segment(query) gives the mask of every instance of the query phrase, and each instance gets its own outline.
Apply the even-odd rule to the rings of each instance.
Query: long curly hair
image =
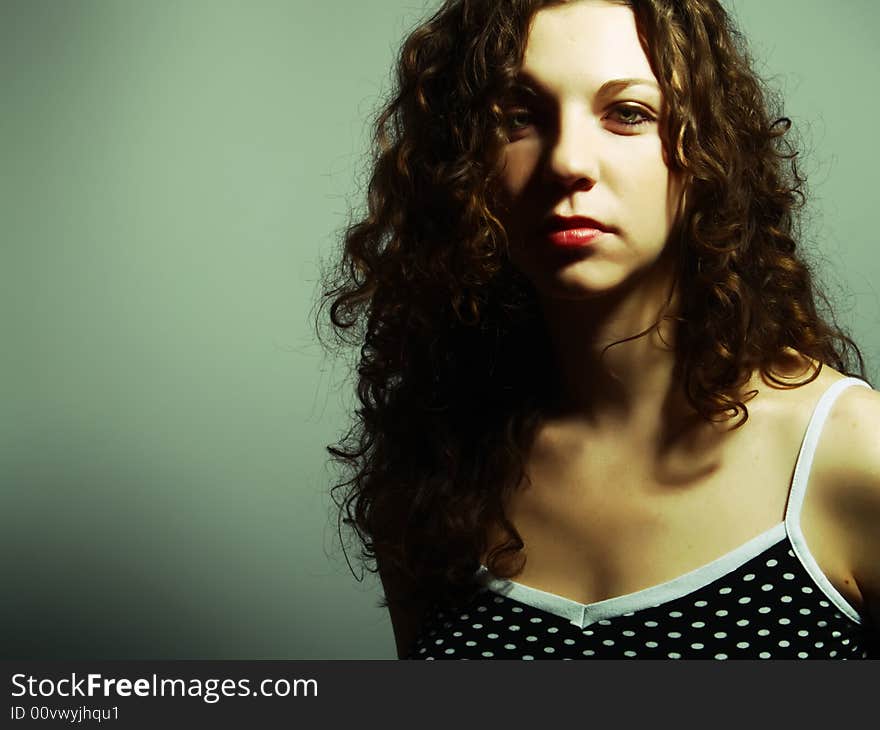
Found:
[[[346,229],[342,252],[325,276],[317,329],[327,303],[337,346],[358,347],[356,420],[340,443],[327,448],[347,476],[331,490],[341,520],[354,531],[364,564],[372,571],[376,560],[408,587],[379,604],[461,600],[471,594],[480,556],[487,550],[487,527],[501,526],[508,538],[490,552],[487,566],[496,576],[509,577],[520,571],[523,543],[502,505],[524,477],[524,456],[541,420],[556,372],[533,286],[510,263],[505,229],[493,212],[502,150],[506,140],[503,101],[514,85],[534,13],[557,2],[542,0],[446,0],[436,14],[411,33],[399,52],[395,91],[376,119],[366,212]],[[791,349],[846,373],[866,375],[860,351],[839,327],[798,246],[798,216],[806,195],[794,145],[785,136],[791,120],[772,112],[780,104],[755,73],[744,41],[718,0],[629,0],[641,41],[666,100],[659,121],[668,167],[685,181],[685,200],[672,231],[678,245],[676,360],[689,403],[706,420],[747,419],[745,384],[756,370],[775,380],[773,363]]]

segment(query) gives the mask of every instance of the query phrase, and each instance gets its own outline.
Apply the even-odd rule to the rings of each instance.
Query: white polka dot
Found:
[[[426,652],[426,648],[421,648],[419,651],[420,654],[424,654]]]
[[[503,620],[503,617],[499,615],[496,615],[492,617],[493,622],[494,621],[499,621]]]
[[[741,619],[736,622],[738,626],[742,626],[740,627],[747,626],[750,622],[746,619]]]
[[[593,650],[587,649],[582,652],[583,655],[587,656],[591,656],[595,655],[595,651]]]
[[[434,660],[434,657],[430,656],[426,657],[426,660]]]
[[[791,572],[787,572],[783,574],[783,578],[787,580],[792,580],[795,578],[794,574],[790,573]]]
[[[789,619],[784,617],[779,619],[778,623],[782,625],[787,625],[791,623]]]
[[[609,639],[607,639],[602,642],[604,646],[612,646],[614,645],[614,641]]]
[[[564,642],[567,645],[571,645],[575,644],[575,641],[573,639],[567,638],[569,639],[565,639]]]
[[[680,653],[675,652],[671,652],[666,656],[671,659],[680,659],[681,657]]]
[[[756,633],[760,636],[766,636],[770,634],[769,630],[765,629],[761,629]]]
[[[678,632],[670,632],[666,635],[670,638],[680,638],[682,635]]]
[[[483,627],[482,624],[476,623],[471,626],[475,629],[480,629]]]
[[[847,645],[850,643],[850,639],[843,639],[841,642],[842,645]]]
[[[504,598],[500,596],[496,596],[493,600],[494,602],[499,604],[504,602]]]
[[[827,601],[821,600],[819,602],[820,607],[826,608],[830,606],[830,605]]]
[[[600,625],[606,625],[606,626],[611,624],[611,621],[606,619],[601,619],[603,620],[599,620],[598,623]]]
[[[511,625],[508,627],[510,631],[518,631],[520,630],[520,626],[518,625]]]
[[[678,611],[672,611],[667,615],[672,618],[678,618],[682,617],[682,613]]]
[[[629,650],[624,652],[624,656],[630,657],[634,657],[636,656],[636,652],[631,650]]]
[[[515,606],[517,607],[512,607],[512,609],[511,610],[516,613],[520,613],[523,611],[522,607]]]
[[[820,641],[814,643],[814,647],[818,648],[822,648],[824,645],[824,643]]]
[[[516,647],[514,644],[508,643],[504,645],[504,647],[505,649],[512,650],[516,648]]]
[[[790,642],[787,640],[781,640],[778,642],[778,646],[785,648],[789,646],[790,646]]]
[[[837,638],[841,636],[842,635],[841,632],[837,631],[832,631],[832,637]]]
[[[803,586],[801,589],[802,593],[809,594],[813,593],[813,589],[811,587],[807,586]]]
[[[487,633],[487,638],[491,639],[495,639],[498,638],[498,634],[496,633],[489,633],[488,635]]]
[[[746,604],[750,602],[751,598],[747,596],[744,596],[738,599],[738,603],[742,604]]]
[[[483,612],[487,611],[487,607],[483,605],[479,605],[477,609],[479,612]]]
[[[728,594],[732,592],[732,589],[728,587],[721,587],[723,588],[719,589],[719,594],[724,595]]]
[[[771,608],[765,606],[760,608],[759,607],[758,612],[761,614],[766,614],[771,612]]]
[[[817,621],[817,626],[821,627],[825,627],[828,625],[827,622],[827,621],[822,620],[818,622]]]
[[[531,636],[531,635],[526,637],[526,640],[532,642],[537,641],[537,637],[535,636]]]
[[[771,658],[771,654],[770,653],[765,651],[766,652],[762,652],[759,654],[759,658],[763,659],[767,659]]]
[[[634,612],[629,612],[622,614],[625,617],[630,617],[634,615]]]
[[[696,650],[703,649],[704,645],[701,643],[692,643],[690,647]]]
[[[809,654],[806,652],[799,652],[798,654],[798,658],[804,659],[808,658]]]
[[[473,641],[466,641],[466,646],[475,646],[477,642]]]
[[[737,648],[741,649],[745,649],[749,647],[749,643],[744,641],[742,641],[737,643]]]
[[[721,631],[714,633],[714,637],[718,639],[722,639],[727,637],[727,633],[722,631]]]
[[[435,642],[435,644],[439,645],[443,643],[443,639],[437,639]]]
[[[458,637],[462,636],[462,633],[459,631],[455,631],[454,633],[453,631],[453,636]]]
[[[645,641],[645,646],[651,648],[656,648],[658,645],[658,643],[654,641],[647,641],[646,643]]]
[[[548,627],[547,630],[548,633],[556,633],[558,632],[558,628],[556,627]]]
[[[768,583],[769,584],[763,584],[761,587],[762,591],[769,591],[773,590],[773,585]]]
[[[693,624],[690,625],[695,628],[701,628],[705,626],[705,623],[700,621],[699,621],[691,623]]]
[[[533,623],[541,623],[542,619],[539,617],[533,617],[529,620]]]
[[[635,632],[631,630],[624,630],[623,632],[622,630],[622,635],[629,637],[631,637],[635,636]]]
[[[716,616],[723,617],[728,615],[728,611],[723,609],[716,611],[715,614]]]
[[[655,621],[645,621],[643,626],[650,627],[655,627],[659,624]]]
[[[455,652],[454,648],[447,648],[445,651],[446,654],[452,654]]]
[[[743,580],[747,582],[754,580],[756,576],[752,573],[750,573],[743,576]]]
[[[544,652],[549,653],[554,653],[555,651],[556,650],[552,647],[545,647],[544,650]]]
[[[798,633],[798,636],[804,637],[809,635],[809,632],[806,630],[800,630],[796,633]]]
[[[696,607],[704,607],[708,605],[706,600],[699,600],[694,603],[695,608]],[[722,591],[723,593],[723,588]]]
[[[467,614],[462,614],[460,617],[461,620],[467,620],[469,619],[469,615]]]
[[[828,656],[832,658],[837,656],[837,652],[835,651],[831,651]]]
[[[799,611],[800,614],[804,615],[808,615],[811,613],[810,609],[806,608],[801,608]]]
[[[585,630],[581,632],[583,633],[582,634],[586,636],[591,636],[595,633],[591,630]]]
[[[533,660],[534,658],[533,656],[529,655],[523,655],[522,659],[525,660]]]
[[[780,601],[784,603],[790,603],[793,599],[789,596],[785,595],[780,598]]]
[[[720,653],[713,657],[717,660],[724,660],[728,658],[726,654]]]
[[[766,561],[765,565],[768,567],[775,567],[778,563],[779,562],[775,559],[770,559]]]

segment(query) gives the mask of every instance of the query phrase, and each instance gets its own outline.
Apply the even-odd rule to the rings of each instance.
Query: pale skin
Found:
[[[530,483],[517,490],[505,508],[525,543],[526,564],[516,581],[586,604],[637,591],[700,567],[782,521],[799,444],[815,403],[831,383],[844,376],[826,365],[814,382],[791,390],[772,386],[756,372],[745,390],[759,391],[748,403],[749,421],[741,428],[699,420],[688,404],[676,379],[672,327],[602,351],[609,343],[643,331],[665,313],[674,313],[676,299],[666,245],[683,186],[669,171],[656,122],[662,100],[630,9],[598,0],[583,0],[538,11],[531,27],[520,77],[528,90],[511,102],[512,133],[504,154],[503,184],[513,263],[532,281],[540,297],[560,373],[559,405],[540,428],[525,464]],[[823,572],[854,608],[880,626],[880,393],[853,386],[837,400],[820,438],[800,519],[806,542]],[[560,258],[547,251],[535,229],[550,214],[593,217],[612,229],[580,256]],[[405,654],[417,629],[417,617],[391,613],[399,655]],[[777,370],[797,383],[816,365],[793,351],[780,358]],[[491,529],[489,547],[504,539],[500,530]]]

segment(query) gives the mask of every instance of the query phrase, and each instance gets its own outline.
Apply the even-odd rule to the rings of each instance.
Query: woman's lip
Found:
[[[590,227],[580,227],[576,228],[568,228],[559,230],[549,231],[545,234],[548,241],[555,246],[568,247],[577,247],[590,245],[594,240],[605,233],[606,231]]]

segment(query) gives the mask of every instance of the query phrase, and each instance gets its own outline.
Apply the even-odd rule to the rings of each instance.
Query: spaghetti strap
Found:
[[[823,394],[816,405],[805,433],[797,460],[791,485],[784,520],[786,530],[794,552],[805,569],[839,609],[853,620],[860,620],[858,613],[830,582],[816,562],[807,545],[801,529],[800,516],[808,484],[815,453],[823,427],[836,400],[842,392],[852,386],[872,387],[860,378],[848,377],[834,383]]]
[[[859,378],[847,377],[834,383],[824,392],[815,407],[803,439],[795,467],[785,514],[786,527],[799,527],[799,518],[817,445],[824,425],[835,401],[842,392],[851,386],[857,385],[870,388],[869,384]]]

